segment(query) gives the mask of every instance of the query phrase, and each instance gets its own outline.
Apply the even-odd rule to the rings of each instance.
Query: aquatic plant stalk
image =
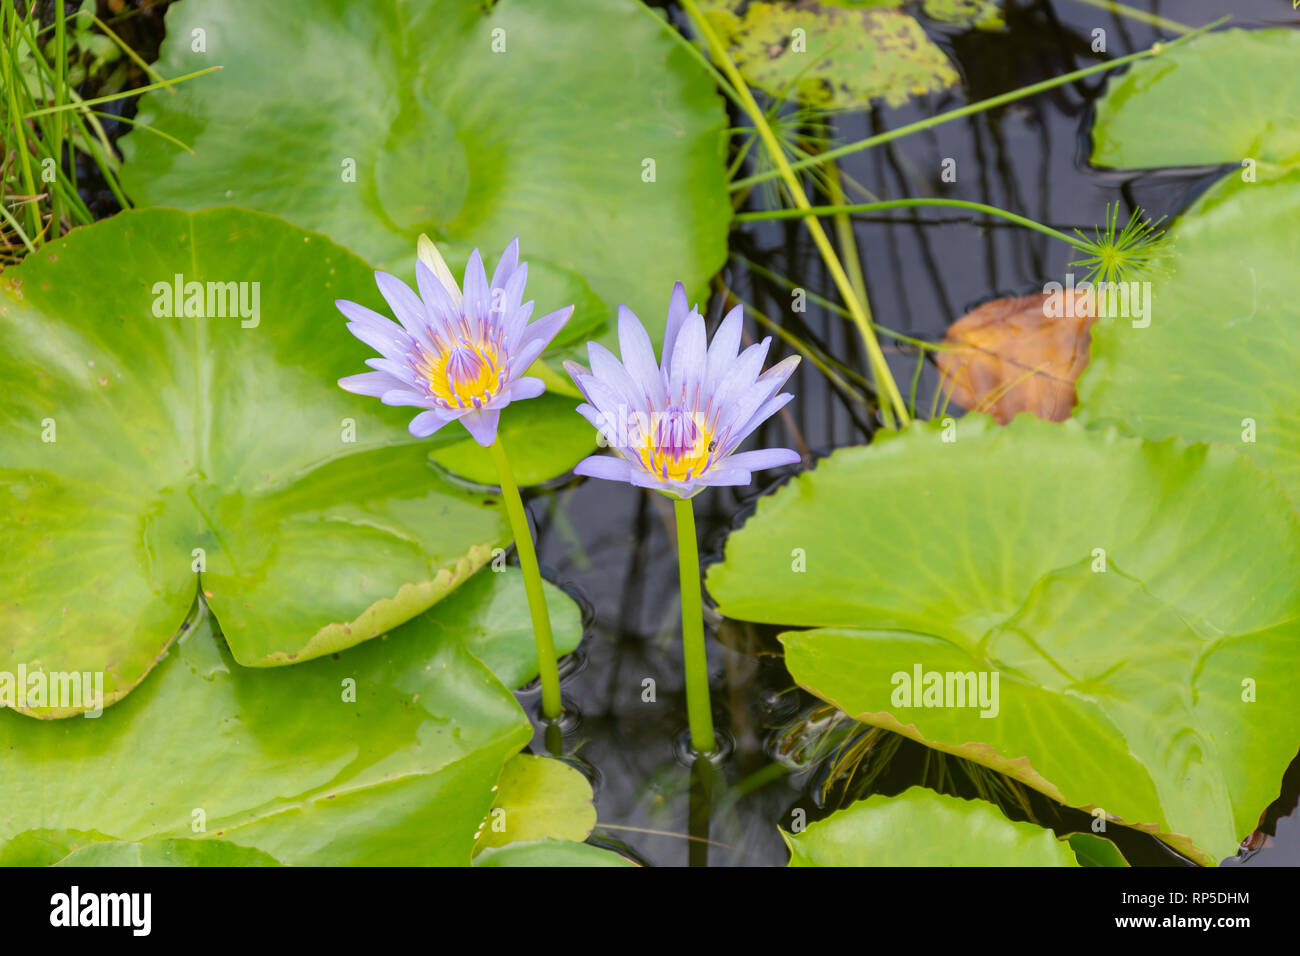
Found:
[[[569,360],[564,366],[587,401],[577,409],[599,432],[616,454],[591,456],[574,467],[574,474],[622,482],[664,493],[674,500],[682,609],[684,665],[691,744],[698,754],[712,753],[715,743],[709,698],[698,553],[691,499],[709,486],[743,486],[752,482],[752,472],[797,463],[801,455],[788,448],[771,448],[737,452],[739,445],[794,397],[780,390],[800,361],[798,356],[788,357],[764,372],[762,368],[771,342],[770,337],[741,351],[743,311],[738,305],[725,316],[709,342],[704,317],[689,305],[684,286],[678,282],[671,293],[661,357],[657,360],[648,332],[630,309],[620,306],[618,329],[621,360],[599,343],[588,342],[589,369]]]
[[[873,136],[819,153],[789,165],[790,169],[797,172],[919,132],[1037,94],[1091,75],[1106,72],[1135,61],[1159,54],[1216,28],[1232,17],[1225,16],[1169,42],[1157,42],[1147,49],[1010,91]],[[728,188],[732,191],[739,191],[783,174],[780,170],[769,170],[732,182]]]
[[[1118,205],[1108,210],[1105,222],[1091,239],[1078,230],[1072,235],[1021,215],[983,203],[963,200],[936,198],[907,198],[859,204],[812,207],[808,210],[768,210],[735,215],[735,220],[743,222],[798,218],[811,213],[821,216],[837,216],[906,208],[938,207],[963,209],[995,216],[1065,243],[1087,257],[1070,263],[1087,267],[1089,281],[1096,279],[1109,282],[1122,281],[1131,274],[1146,273],[1168,252],[1168,236],[1158,231],[1158,225],[1143,218],[1139,210],[1135,210],[1124,227],[1118,227]]]
[[[805,223],[841,295],[848,306],[865,346],[877,387],[883,389],[887,401],[891,403],[899,423],[905,426],[910,420],[906,404],[893,377],[873,328],[868,304],[859,298],[826,233],[816,218],[805,213]],[[701,12],[695,0],[682,0],[683,5],[710,47],[717,62],[735,89],[797,207],[806,211],[812,206],[760,107],[731,59],[726,47]]]
[[[734,218],[739,222],[778,220],[800,218],[811,214],[821,216],[838,216],[907,208],[942,207],[964,209],[996,216],[1062,241],[1082,251],[1084,247],[1079,238],[1015,213],[990,205],[972,201],[938,198],[907,198],[857,204],[816,206],[805,210],[768,210],[737,214]]]
[[[716,746],[709,691],[707,661],[704,641],[702,600],[697,541],[692,500],[688,498],[675,498],[673,502],[676,524],[680,586],[685,683],[691,746],[699,754],[711,754]]]
[[[514,535],[519,562],[523,576],[537,651],[542,692],[542,713],[549,721],[559,717],[562,711],[557,659],[539,565],[525,509],[506,452],[498,435],[488,448],[497,472],[507,513]]]

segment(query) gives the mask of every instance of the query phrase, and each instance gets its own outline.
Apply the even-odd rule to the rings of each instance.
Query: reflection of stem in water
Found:
[[[692,839],[689,845],[689,865],[693,867],[707,867],[715,768],[707,757],[697,757],[692,764],[689,803],[689,832]]]
[[[563,730],[558,720],[546,720],[544,727],[544,742],[547,752],[556,757],[563,756]]]

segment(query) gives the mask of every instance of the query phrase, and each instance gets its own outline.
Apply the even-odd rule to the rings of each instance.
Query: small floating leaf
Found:
[[[940,794],[915,785],[894,798],[877,794],[837,811],[826,819],[809,824],[802,833],[782,833],[791,852],[790,867],[852,867],[875,866],[914,867],[1075,867],[1080,866],[1068,843],[1057,840],[1051,831],[1029,823],[1010,820],[990,803]]]
[[[583,843],[548,838],[531,842],[510,844],[506,846],[488,848],[474,858],[474,866],[482,867],[636,867],[634,862],[612,851]]]
[[[476,852],[513,843],[550,838],[580,842],[586,839],[597,821],[591,785],[579,771],[558,759],[519,753],[504,766],[491,811],[479,835]]]

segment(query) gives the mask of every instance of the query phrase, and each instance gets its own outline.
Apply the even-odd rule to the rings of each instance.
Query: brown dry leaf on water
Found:
[[[1024,410],[1049,421],[1061,421],[1069,417],[1075,403],[1075,382],[1089,361],[1090,327],[1094,320],[1089,295],[1073,290],[1061,299],[1071,303],[1059,317],[1048,314],[1046,293],[992,300],[965,315],[950,327],[942,343],[948,350],[936,353],[936,362],[943,376],[941,388],[959,407],[989,413],[1002,425]]]

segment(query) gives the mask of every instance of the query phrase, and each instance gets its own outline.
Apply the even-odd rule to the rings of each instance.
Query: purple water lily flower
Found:
[[[571,305],[529,323],[534,301],[522,302],[527,273],[527,263],[518,263],[518,238],[507,246],[489,284],[479,251],[475,248],[466,265],[463,294],[439,252],[428,238],[421,235],[416,268],[418,295],[394,275],[376,271],[376,284],[399,324],[352,301],[337,300],[335,304],[348,320],[348,330],[382,356],[365,361],[373,371],[339,379],[339,385],[352,393],[379,397],[384,404],[424,408],[409,423],[410,434],[423,439],[448,423],[459,420],[481,446],[491,446],[496,438],[500,410],[513,401],[537,397],[546,390],[542,379],[523,375],[572,315]]]
[[[622,362],[599,343],[588,343],[591,370],[571,361],[564,366],[589,403],[577,408],[619,454],[590,456],[575,467],[575,474],[627,482],[689,499],[708,485],[745,485],[751,481],[751,472],[797,462],[800,456],[791,449],[773,448],[734,453],[741,442],[794,397],[779,391],[799,362],[793,355],[762,372],[771,337],[739,353],[743,315],[739,305],[726,315],[709,344],[703,316],[688,305],[685,288],[678,282],[670,299],[662,362],[657,363],[648,333],[630,309],[620,305],[618,331]]]

